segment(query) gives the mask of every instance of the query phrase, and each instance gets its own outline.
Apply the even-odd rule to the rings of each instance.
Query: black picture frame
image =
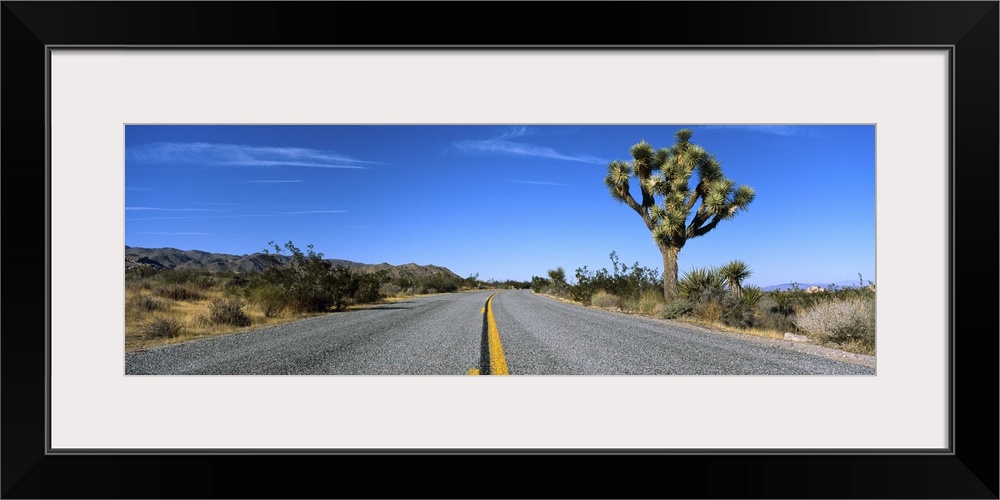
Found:
[[[555,2],[545,6],[532,2],[3,2],[2,9],[2,160],[5,182],[4,220],[9,238],[2,251],[7,268],[2,344],[2,493],[4,498],[180,498],[488,497],[646,498],[998,498],[997,302],[998,128],[999,2]],[[146,46],[256,47],[269,46],[486,46],[695,47],[951,47],[953,156],[951,220],[952,310],[951,437],[950,453],[912,454],[723,454],[455,452],[324,454],[49,454],[47,448],[47,341],[50,243],[47,191],[47,46],[69,47]],[[333,472],[325,478],[307,473],[314,465]],[[548,9],[572,11],[572,15],[551,16]],[[371,470],[384,472],[380,480],[367,480]],[[439,471],[428,477],[425,467]]]

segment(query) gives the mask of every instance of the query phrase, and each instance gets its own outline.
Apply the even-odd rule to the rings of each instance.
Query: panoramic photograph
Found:
[[[876,375],[876,127],[872,125],[714,124],[558,125],[135,125],[124,127],[124,366],[126,375]]]

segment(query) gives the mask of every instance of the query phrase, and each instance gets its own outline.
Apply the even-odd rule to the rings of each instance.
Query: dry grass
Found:
[[[717,321],[706,320],[693,317],[685,317],[672,320],[675,321],[700,326],[711,330],[750,335],[767,338],[776,339],[784,339],[784,332],[778,330],[754,328],[748,329],[733,327]]]
[[[604,309],[616,309],[620,307],[621,303],[621,299],[616,295],[608,293],[602,290],[599,290],[592,296],[591,301],[592,306]]]
[[[773,339],[784,339],[784,332],[770,329],[744,329],[732,327],[724,324],[719,321],[711,321],[690,317],[685,317],[669,321],[676,321],[698,326],[711,330],[718,331],[751,335]],[[655,319],[666,321],[662,319],[655,305],[652,311],[647,313],[641,310],[622,314],[629,314],[645,316]],[[578,302],[562,298],[547,294],[538,294],[552,299],[567,303],[574,304],[586,307],[591,307]]]
[[[259,328],[289,323],[306,318],[337,313],[292,313],[287,311],[280,315],[268,318],[261,308],[249,303],[242,309],[251,321],[248,326],[240,327],[212,322],[210,306],[217,299],[226,299],[226,294],[220,290],[202,290],[200,299],[179,301],[156,297],[147,289],[140,287],[130,287],[126,289],[125,326],[125,352],[131,352],[157,346],[184,342],[200,338],[229,334]],[[149,334],[150,328],[158,318],[176,323],[181,326],[180,334],[174,337],[157,337]],[[398,302],[413,298],[413,296],[382,299],[381,304]],[[356,310],[369,308],[379,304],[349,305],[345,310]]]

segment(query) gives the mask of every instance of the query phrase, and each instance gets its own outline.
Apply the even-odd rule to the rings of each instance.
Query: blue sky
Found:
[[[591,270],[611,267],[609,255],[614,250],[622,262],[663,270],[662,258],[637,213],[612,199],[603,181],[610,160],[630,160],[629,148],[643,139],[657,149],[672,146],[677,129],[692,128],[692,141],[717,157],[726,176],[757,191],[749,209],[702,237],[689,240],[679,255],[679,270],[720,265],[739,258],[754,271],[746,282],[762,286],[792,282],[821,283],[875,281],[875,126],[721,126],[681,125],[306,125],[302,126],[218,125],[127,125],[125,132],[125,243],[137,247],[170,247],[242,255],[263,250],[269,241],[312,244],[327,257],[370,263],[441,265],[464,277],[478,272],[480,279],[528,279],[561,265],[570,277],[584,264]]]

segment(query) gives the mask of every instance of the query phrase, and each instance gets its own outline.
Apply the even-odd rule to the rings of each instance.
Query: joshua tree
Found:
[[[701,147],[690,142],[692,131],[684,128],[675,134],[676,142],[672,147],[656,150],[643,140],[631,148],[632,161],[611,161],[605,181],[614,199],[626,204],[639,214],[663,256],[664,267],[663,276],[664,296],[669,302],[677,295],[677,256],[687,240],[701,236],[716,228],[720,221],[733,218],[740,210],[745,210],[755,197],[754,189],[745,185],[736,187],[733,181],[723,176],[721,164]],[[641,195],[640,201],[636,201],[630,190],[630,179],[637,178]],[[698,181],[693,188],[688,183],[696,170]]]

